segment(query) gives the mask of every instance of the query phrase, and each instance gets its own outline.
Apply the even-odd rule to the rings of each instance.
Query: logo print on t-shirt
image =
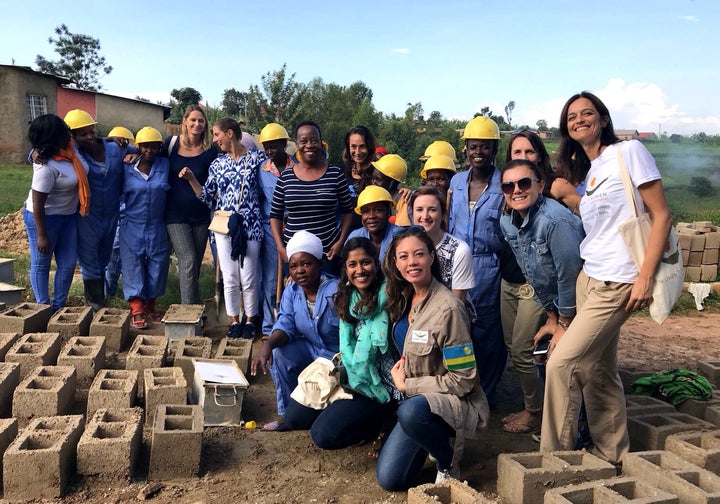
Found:
[[[586,189],[585,195],[592,196],[603,183],[608,180],[609,177],[607,177],[600,182],[594,188],[590,189]],[[593,185],[594,181],[594,180],[595,179],[591,180],[591,185]]]

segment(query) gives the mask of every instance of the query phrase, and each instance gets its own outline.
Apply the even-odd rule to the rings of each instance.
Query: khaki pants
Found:
[[[511,359],[519,380],[523,395],[525,409],[532,412],[540,412],[542,408],[542,397],[540,383],[536,367],[533,362],[534,336],[545,320],[545,312],[533,298],[523,299],[519,296],[519,290],[522,284],[513,283],[502,280],[500,297],[501,311],[501,319],[505,344],[511,355]]]
[[[617,358],[617,348],[621,325],[631,316],[624,308],[633,284],[600,281],[590,278],[581,270],[576,285],[577,315],[561,340],[550,356],[546,371],[546,383],[541,440],[541,451],[573,450],[576,443],[581,394],[585,402],[589,429],[595,446],[595,454],[612,463],[619,463],[629,450],[626,411],[623,387],[618,373]]]

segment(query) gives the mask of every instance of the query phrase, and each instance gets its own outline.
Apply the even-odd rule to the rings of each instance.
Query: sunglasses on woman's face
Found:
[[[539,182],[538,178],[525,177],[513,182],[510,181],[501,183],[501,188],[503,193],[508,195],[513,194],[516,184],[520,191],[528,191],[531,187],[533,182]]]

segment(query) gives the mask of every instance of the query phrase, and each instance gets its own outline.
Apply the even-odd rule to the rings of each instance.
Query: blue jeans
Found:
[[[106,270],[111,257],[118,224],[119,208],[118,213],[111,216],[101,216],[92,214],[79,218],[77,226],[79,235],[81,239],[77,246],[77,260],[81,267],[82,280],[104,279]]]
[[[399,491],[409,488],[423,465],[429,452],[437,461],[436,465],[438,469],[449,470],[453,456],[453,448],[449,440],[456,432],[439,416],[431,412],[426,398],[422,395],[416,395],[402,402],[398,408],[398,423],[388,437],[380,453],[376,468],[376,474],[379,485],[384,489],[390,491]]]
[[[507,362],[507,352],[502,329],[499,305],[495,307],[476,307],[477,315],[477,320],[471,324],[471,337],[475,353],[479,377],[481,386],[486,395],[490,408],[495,409],[497,401],[496,390],[501,379]]]
[[[37,304],[50,304],[53,312],[65,306],[72,281],[77,259],[77,245],[78,241],[77,226],[77,214],[65,215],[45,215],[46,229],[50,245],[49,251],[45,253],[39,252],[37,248],[37,231],[32,213],[24,208],[23,217],[28,237],[30,256],[30,281]],[[56,263],[56,269],[52,303],[49,294],[49,276],[52,256],[54,255]]]
[[[316,410],[305,406],[291,399],[285,410],[284,423],[292,430],[303,430],[310,429],[310,435],[317,446],[322,449],[331,450],[341,449],[361,443],[367,443],[377,438],[384,420],[391,416],[397,404],[393,401],[384,404],[361,395],[355,394],[352,400],[338,400],[330,404],[323,410]]]
[[[119,278],[121,274],[121,266],[119,238],[119,223],[114,240],[110,259],[105,272],[105,292],[106,296],[110,297],[114,296],[117,290]]]
[[[261,256],[260,255],[262,275],[261,288],[262,312],[263,317],[262,328],[262,334],[266,335],[270,335],[275,321],[274,311],[277,300],[276,296],[278,276],[277,268],[278,254],[277,249],[272,235],[266,227],[262,243]]]

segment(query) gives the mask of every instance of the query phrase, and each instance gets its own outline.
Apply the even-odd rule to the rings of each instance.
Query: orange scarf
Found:
[[[87,175],[81,161],[77,156],[71,144],[68,144],[68,146],[60,150],[52,159],[68,161],[72,163],[78,180],[78,192],[80,204],[79,212],[81,216],[85,216],[89,213],[90,190]]]

